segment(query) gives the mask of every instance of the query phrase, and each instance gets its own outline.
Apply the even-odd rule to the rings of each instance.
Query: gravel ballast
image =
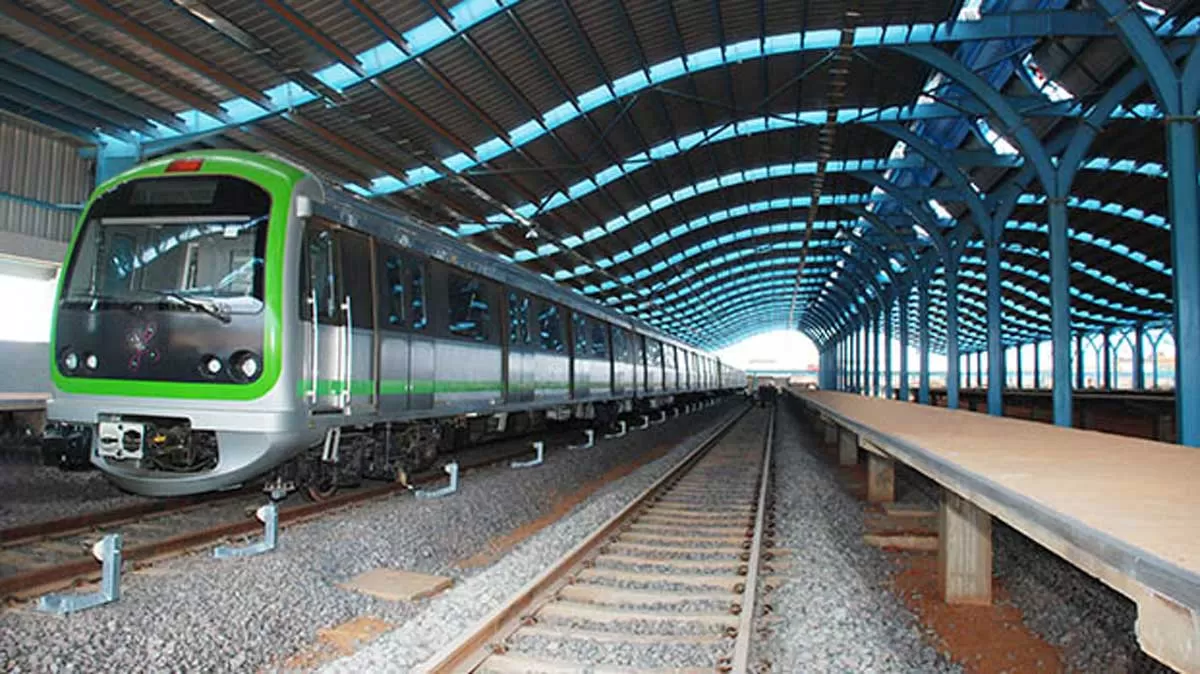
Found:
[[[318,631],[361,616],[374,616],[396,627],[436,609],[446,596],[468,593],[456,630],[446,620],[436,621],[424,637],[439,643],[458,633],[476,612],[495,605],[564,550],[595,526],[653,480],[739,404],[731,402],[583,450],[548,451],[544,466],[513,471],[501,465],[463,473],[458,494],[443,499],[419,500],[403,494],[282,531],[276,552],[242,560],[213,560],[207,552],[163,562],[146,571],[124,575],[121,600],[116,604],[64,617],[38,614],[28,604],[0,613],[0,671],[142,671],[187,670],[220,671],[285,668],[286,659],[314,643]],[[575,509],[592,517],[571,517],[571,525],[550,527],[558,536],[537,535],[488,568],[460,568],[456,563],[490,549],[489,542],[553,512],[556,503],[657,447],[665,449],[687,438],[682,447],[598,491]],[[418,602],[388,602],[340,588],[338,584],[377,566],[453,576],[457,584],[448,595]],[[342,671],[404,671],[408,669],[388,650],[386,656],[365,667],[342,665]],[[404,628],[383,639],[389,642],[416,636]],[[505,584],[506,572],[519,580]]]
[[[100,511],[147,502],[151,499],[123,492],[106,479],[99,470],[65,471],[58,468],[24,463],[11,463],[0,466],[0,529]]]
[[[426,610],[354,655],[331,663],[321,670],[327,674],[387,671],[405,672],[423,662],[464,633],[620,510],[635,496],[645,489],[699,443],[718,420],[724,420],[732,410],[705,412],[709,422],[686,442],[666,456],[640,469],[627,477],[600,490],[571,514],[527,540],[490,568],[464,581],[451,590],[433,599]],[[598,651],[595,656],[598,660],[603,655]]]
[[[783,582],[768,598],[774,612],[766,623],[770,632],[755,645],[754,658],[770,662],[772,672],[955,672],[959,669],[922,640],[922,632],[913,615],[888,589],[889,565],[882,552],[862,544],[864,506],[840,486],[834,470],[815,455],[811,436],[802,432],[799,423],[781,403],[777,420],[773,468],[775,479],[776,546],[791,551],[776,574]]]

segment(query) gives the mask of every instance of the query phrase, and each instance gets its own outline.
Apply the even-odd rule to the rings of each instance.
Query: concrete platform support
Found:
[[[839,464],[843,466],[852,466],[857,464],[858,452],[858,440],[857,435],[842,428],[838,432],[839,450]]]
[[[824,434],[824,441],[827,446],[832,447],[836,446],[838,443],[839,430],[837,425],[833,422],[829,420],[823,420]]]
[[[950,604],[964,604],[989,605],[992,599],[992,573],[993,559],[991,515],[949,490],[943,490],[939,516],[939,546],[938,550],[939,582],[942,588],[944,601]]]
[[[868,453],[867,501],[871,503],[880,503],[891,502],[895,500],[895,473],[893,460],[873,453]]]
[[[1148,590],[1143,589],[1136,601],[1138,608],[1138,616],[1135,628],[1139,644],[1146,653],[1181,672],[1200,672],[1200,614],[1167,598]]]

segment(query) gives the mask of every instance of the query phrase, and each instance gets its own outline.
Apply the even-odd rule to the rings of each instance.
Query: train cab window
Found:
[[[562,332],[561,312],[558,306],[551,304],[541,304],[538,314],[540,345],[543,350],[561,353],[565,350],[565,342]]]
[[[573,327],[574,349],[575,357],[583,357],[587,355],[589,350],[589,322],[587,317],[578,312],[573,312]]]
[[[490,337],[490,309],[487,293],[487,288],[480,279],[449,272],[447,279],[449,322],[448,329],[453,336],[486,343]]]
[[[510,345],[528,345],[531,341],[529,327],[529,310],[530,302],[528,297],[521,296],[511,291],[508,296],[509,334]]]
[[[343,317],[340,309],[342,290],[337,268],[336,248],[332,232],[326,229],[314,228],[306,231],[302,263],[301,276],[303,287],[300,311],[302,319],[311,322],[315,313],[318,323],[336,325],[343,323]]]
[[[609,354],[608,349],[608,332],[606,323],[595,321],[591,325],[591,339],[592,355],[598,358],[607,358]]]
[[[384,282],[382,304],[387,311],[386,325],[396,328],[404,328],[408,311],[408,264],[402,255],[390,250],[385,250],[382,263],[382,273]]]
[[[424,263],[415,263],[411,267],[410,290],[409,294],[410,300],[410,326],[412,330],[417,331],[424,330],[428,324],[426,293],[427,283],[427,270]]]

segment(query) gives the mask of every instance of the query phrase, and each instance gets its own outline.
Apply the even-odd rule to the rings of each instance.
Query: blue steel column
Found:
[[[1019,345],[1014,347],[1014,354],[1015,384],[1017,389],[1023,388],[1022,377],[1022,369],[1021,346]]]
[[[1037,390],[1041,388],[1040,379],[1040,342],[1036,340],[1033,344],[1033,389]]]
[[[888,308],[884,322],[884,374],[885,398],[890,399],[896,399],[895,388],[893,384],[893,361],[892,357],[893,331],[891,316],[891,304],[889,301]]]
[[[1196,99],[1195,89],[1200,87],[1188,74],[1194,68],[1188,67],[1183,83],[1186,117],[1182,115],[1167,120],[1167,144],[1172,257],[1173,309],[1173,333],[1175,348],[1175,404],[1178,444],[1200,447],[1200,320],[1200,189],[1198,185]],[[1189,59],[1189,67],[1193,58],[1200,64],[1200,53],[1193,53]]]
[[[1133,365],[1133,381],[1132,385],[1135,390],[1141,390],[1145,389],[1144,345],[1145,337],[1145,328],[1143,324],[1139,324],[1135,327],[1134,334]]]
[[[1075,388],[1082,390],[1085,386],[1085,377],[1083,341],[1083,334],[1077,334],[1075,338],[1075,359],[1076,363],[1075,378]]]
[[[946,346],[947,368],[946,377],[947,399],[947,408],[952,409],[958,409],[959,403],[960,378],[959,371],[959,350],[957,274],[957,259],[946,260],[945,269],[945,277],[947,290],[946,299]]]
[[[987,296],[986,329],[989,364],[1003,362],[1001,338],[1002,319],[1001,308],[1001,250],[998,241],[990,241],[986,247],[986,276]],[[990,367],[987,388],[987,410],[990,415],[999,416],[1003,415],[1003,391],[1004,387],[1003,374],[1000,368]],[[982,376],[981,370],[978,376]]]
[[[976,361],[976,371],[977,387],[982,389],[984,386],[984,382],[983,351],[975,351]]]
[[[859,379],[860,357],[859,341],[860,335],[858,328],[856,326],[851,333],[850,364],[850,375],[851,381],[849,390],[854,393],[859,393]]]
[[[963,355],[963,371],[967,388],[971,388],[972,385],[971,376],[972,371],[971,366],[971,352],[968,352]]]
[[[922,404],[926,405],[930,404],[930,381],[929,362],[931,339],[930,313],[929,308],[930,300],[927,279],[920,279],[922,284],[918,291],[920,331],[919,342],[919,386],[918,401]]]
[[[1103,388],[1110,391],[1113,387],[1112,359],[1111,357],[1112,351],[1111,344],[1110,331],[1106,329],[1103,333],[1102,346],[1104,351],[1102,363],[1103,365]]]
[[[862,386],[863,394],[867,396],[871,395],[871,369],[872,365],[871,356],[871,332],[872,320],[869,313],[864,315],[863,336],[863,363]]]
[[[1070,317],[1070,297],[1069,292],[1070,280],[1068,222],[1066,197],[1055,196],[1049,199],[1050,240],[1049,263],[1051,274],[1051,299],[1053,375],[1052,393],[1055,425],[1072,426],[1072,403],[1070,343],[1071,334]]]
[[[880,348],[882,316],[883,312],[879,311],[875,316],[873,323],[872,348],[873,348],[872,361],[873,370],[872,391],[872,396],[879,397],[881,393],[881,375]]]
[[[899,380],[898,384],[900,398],[905,401],[911,401],[911,389],[909,383],[909,372],[908,351],[910,339],[908,301],[910,291],[906,288],[903,292],[903,299],[900,304],[899,369]]]

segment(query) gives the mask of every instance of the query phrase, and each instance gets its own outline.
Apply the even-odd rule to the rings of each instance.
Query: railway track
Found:
[[[108,533],[123,534],[122,558],[126,565],[140,566],[231,539],[262,533],[262,523],[253,517],[256,509],[267,501],[260,489],[248,488],[243,490],[151,502],[0,530],[0,601],[23,601],[51,591],[100,578],[101,567],[91,555],[91,545]],[[295,497],[280,503],[279,522],[281,526],[316,518],[335,510],[406,491],[409,486],[399,483],[370,483],[366,486],[342,492],[326,501],[309,503]],[[497,442],[460,452],[453,457],[464,471],[527,456],[531,452],[527,440]],[[560,446],[578,440],[579,432],[562,430],[546,437],[547,445]],[[443,479],[445,474],[439,469],[410,476],[408,485],[419,485]]]
[[[772,519],[768,513],[770,452],[773,439],[774,411],[753,409],[717,430],[691,454],[596,531],[469,632],[428,661],[421,671],[435,673],[462,672],[558,674],[568,672],[594,673],[747,671],[761,564],[771,556]]]

